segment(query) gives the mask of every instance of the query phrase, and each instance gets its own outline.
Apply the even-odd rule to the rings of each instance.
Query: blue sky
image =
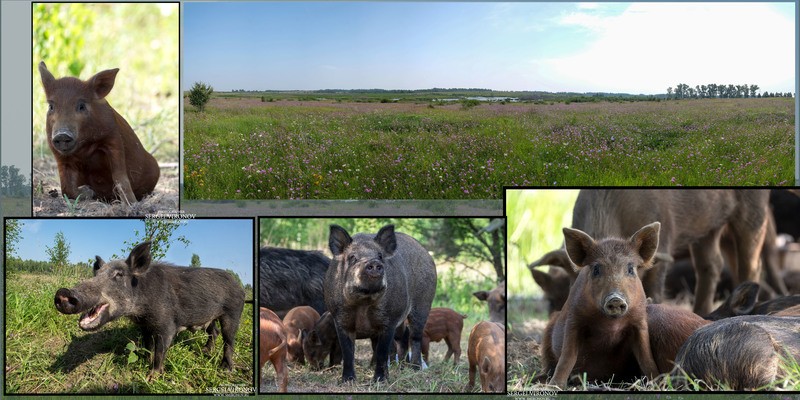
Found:
[[[209,3],[188,1],[183,7],[183,84],[186,89],[198,80],[211,84],[216,90],[362,88],[411,89],[438,87],[477,87],[501,90],[604,91],[639,93],[665,93],[667,87],[680,83],[697,84],[713,83],[758,84],[764,91],[794,91],[795,3],[618,3],[308,2]]]
[[[143,220],[131,219],[63,219],[22,219],[21,237],[15,255],[23,259],[45,261],[49,259],[44,249],[53,245],[56,232],[63,232],[70,246],[70,263],[85,262],[99,255],[107,261],[115,254],[123,258],[128,256],[121,254],[123,248],[128,247],[123,243],[133,239],[135,229],[143,233],[144,225]],[[253,281],[253,264],[254,244],[252,219],[193,219],[188,221],[174,232],[173,238],[183,234],[190,242],[189,247],[178,241],[173,242],[164,260],[177,265],[190,265],[192,254],[198,254],[203,266],[234,270],[245,284]]]

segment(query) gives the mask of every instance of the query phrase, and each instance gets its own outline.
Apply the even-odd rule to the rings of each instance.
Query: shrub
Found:
[[[192,88],[189,93],[189,101],[191,105],[197,108],[200,112],[204,111],[205,105],[210,99],[213,89],[211,86],[206,84],[202,82],[195,82]]]
[[[480,101],[473,99],[462,99],[461,101],[462,109],[467,109],[471,108],[480,104]]]

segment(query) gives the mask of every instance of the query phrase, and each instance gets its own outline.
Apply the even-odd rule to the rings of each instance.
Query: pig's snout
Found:
[[[79,312],[80,302],[77,298],[73,296],[70,290],[65,288],[60,288],[57,292],[54,300],[56,309],[60,312],[64,314],[73,314]]]
[[[375,280],[382,279],[384,271],[383,265],[377,262],[373,262],[366,265],[363,271],[363,275],[368,279]]]
[[[65,154],[75,148],[76,142],[74,133],[70,131],[65,129],[60,130],[56,131],[52,139],[53,146],[59,151]]]
[[[626,313],[628,309],[628,305],[625,299],[621,294],[615,292],[610,294],[604,299],[603,310],[606,315],[615,317],[622,316]]]

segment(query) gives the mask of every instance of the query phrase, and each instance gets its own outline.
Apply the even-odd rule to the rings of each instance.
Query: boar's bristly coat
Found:
[[[336,225],[330,225],[329,246],[334,257],[325,277],[324,290],[325,304],[333,317],[337,335],[342,350],[343,364],[342,381],[347,382],[355,379],[354,362],[354,340],[358,337],[371,337],[377,342],[373,358],[377,359],[373,381],[387,380],[386,364],[397,328],[408,318],[412,348],[411,365],[417,369],[421,364],[421,346],[422,336],[436,288],[436,271],[433,259],[416,239],[401,233],[395,233],[393,224],[385,226],[376,234],[356,234],[351,237],[345,229]]]

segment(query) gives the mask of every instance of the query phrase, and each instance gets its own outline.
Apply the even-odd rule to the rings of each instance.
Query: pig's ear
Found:
[[[395,251],[397,247],[396,237],[394,229],[394,225],[387,225],[382,228],[379,231],[376,235],[374,241],[380,245],[387,255],[392,255]]]
[[[596,245],[594,239],[583,231],[566,227],[562,229],[565,239],[565,247],[567,255],[573,266],[573,268],[577,267],[579,269],[584,266],[585,261],[591,249],[593,249]]]
[[[339,255],[343,253],[346,248],[352,243],[352,239],[346,230],[340,226],[333,224],[330,226],[329,243],[329,247],[334,257]]]
[[[485,356],[482,361],[481,364],[481,371],[483,375],[488,374],[491,372],[491,361],[488,356]]]
[[[96,255],[96,259],[94,264],[93,267],[93,271],[94,275],[96,275],[98,270],[105,264],[105,261],[98,255]]]
[[[754,282],[745,282],[736,287],[726,303],[730,303],[731,308],[735,315],[746,315],[751,313],[757,300],[760,287],[758,283]]]
[[[126,262],[133,275],[140,275],[145,273],[149,267],[151,262],[151,241],[146,241],[136,246],[131,252]]]
[[[479,292],[474,292],[473,295],[477,298],[482,301],[484,301],[488,299],[488,292],[486,291],[477,291]]]
[[[530,268],[530,271],[533,277],[535,282],[541,287],[544,292],[550,292],[552,289],[553,281],[553,277],[548,273],[534,268]]]
[[[660,222],[655,222],[645,226],[636,232],[629,240],[630,244],[635,248],[643,261],[643,266],[647,267],[650,266],[656,253],[658,247],[660,227]]]
[[[97,99],[101,99],[107,96],[110,92],[114,85],[116,75],[120,69],[116,68],[113,69],[102,71],[90,78],[89,82]]]
[[[48,92],[50,87],[55,80],[54,76],[50,73],[43,61],[41,61],[38,68],[40,73],[42,84],[46,93]]]

